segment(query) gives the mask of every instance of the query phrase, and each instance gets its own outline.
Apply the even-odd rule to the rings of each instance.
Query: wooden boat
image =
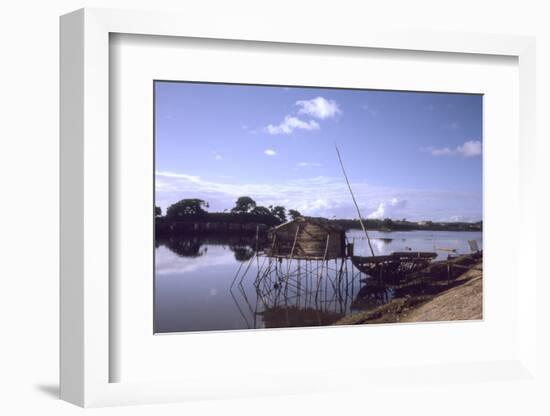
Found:
[[[357,269],[364,273],[374,277],[405,275],[421,270],[427,267],[433,259],[437,258],[437,253],[431,252],[395,252],[388,255],[363,257],[357,256],[352,256],[352,262]]]
[[[372,256],[368,257],[352,256],[352,264],[362,272],[374,277],[406,275],[423,269],[428,266],[433,259],[437,257],[437,253],[431,252],[395,252],[389,255],[375,256],[368,233],[363,221],[359,206],[356,200],[338,148],[335,144],[336,151],[343,174],[359,217],[360,224],[365,234],[370,252]]]

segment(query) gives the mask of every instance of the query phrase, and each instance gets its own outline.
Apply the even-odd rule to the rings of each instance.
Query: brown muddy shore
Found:
[[[392,285],[397,296],[390,302],[369,311],[360,312],[344,317],[335,323],[335,325],[366,324],[408,322],[449,321],[458,320],[477,320],[482,319],[483,266],[482,253],[475,253],[432,263],[428,268],[405,280],[394,282],[384,282],[383,285]],[[366,287],[383,283],[368,279]]]

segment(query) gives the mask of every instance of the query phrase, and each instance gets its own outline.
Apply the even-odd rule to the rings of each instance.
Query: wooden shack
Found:
[[[298,217],[298,218],[275,227],[269,230],[268,236],[269,240],[266,254],[271,257],[316,260],[327,260],[345,257],[345,230],[341,227],[324,218],[306,217]]]

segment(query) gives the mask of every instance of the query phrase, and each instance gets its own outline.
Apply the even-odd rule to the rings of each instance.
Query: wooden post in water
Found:
[[[257,271],[259,271],[260,270],[259,263],[258,251],[259,247],[259,225],[256,226],[255,246],[255,253],[257,261]]]
[[[342,160],[339,150],[335,143],[335,147],[344,176],[354,204],[358,213],[360,223],[363,230],[366,236],[369,248],[372,256],[375,256],[374,251],[371,244],[369,236],[363,222],[360,210],[357,203],[347,176]]]
[[[292,262],[294,251],[296,244],[298,235],[300,228],[300,226],[297,226],[297,227],[293,243],[288,264],[287,270],[287,274],[290,273],[291,262]]]
[[[331,233],[327,234],[327,237],[325,249],[323,259],[321,263],[321,273],[320,277],[318,277],[317,287],[316,300],[317,298],[318,292],[320,288],[321,281],[323,276],[324,266],[326,260],[327,252],[328,254],[328,249],[330,238],[330,234]]]

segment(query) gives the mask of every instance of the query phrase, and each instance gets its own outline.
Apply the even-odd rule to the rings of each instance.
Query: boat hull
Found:
[[[352,257],[352,262],[357,269],[364,273],[373,277],[393,276],[404,275],[416,272],[425,268],[437,257],[437,253],[431,252],[396,252],[388,255],[364,257],[358,256]]]

